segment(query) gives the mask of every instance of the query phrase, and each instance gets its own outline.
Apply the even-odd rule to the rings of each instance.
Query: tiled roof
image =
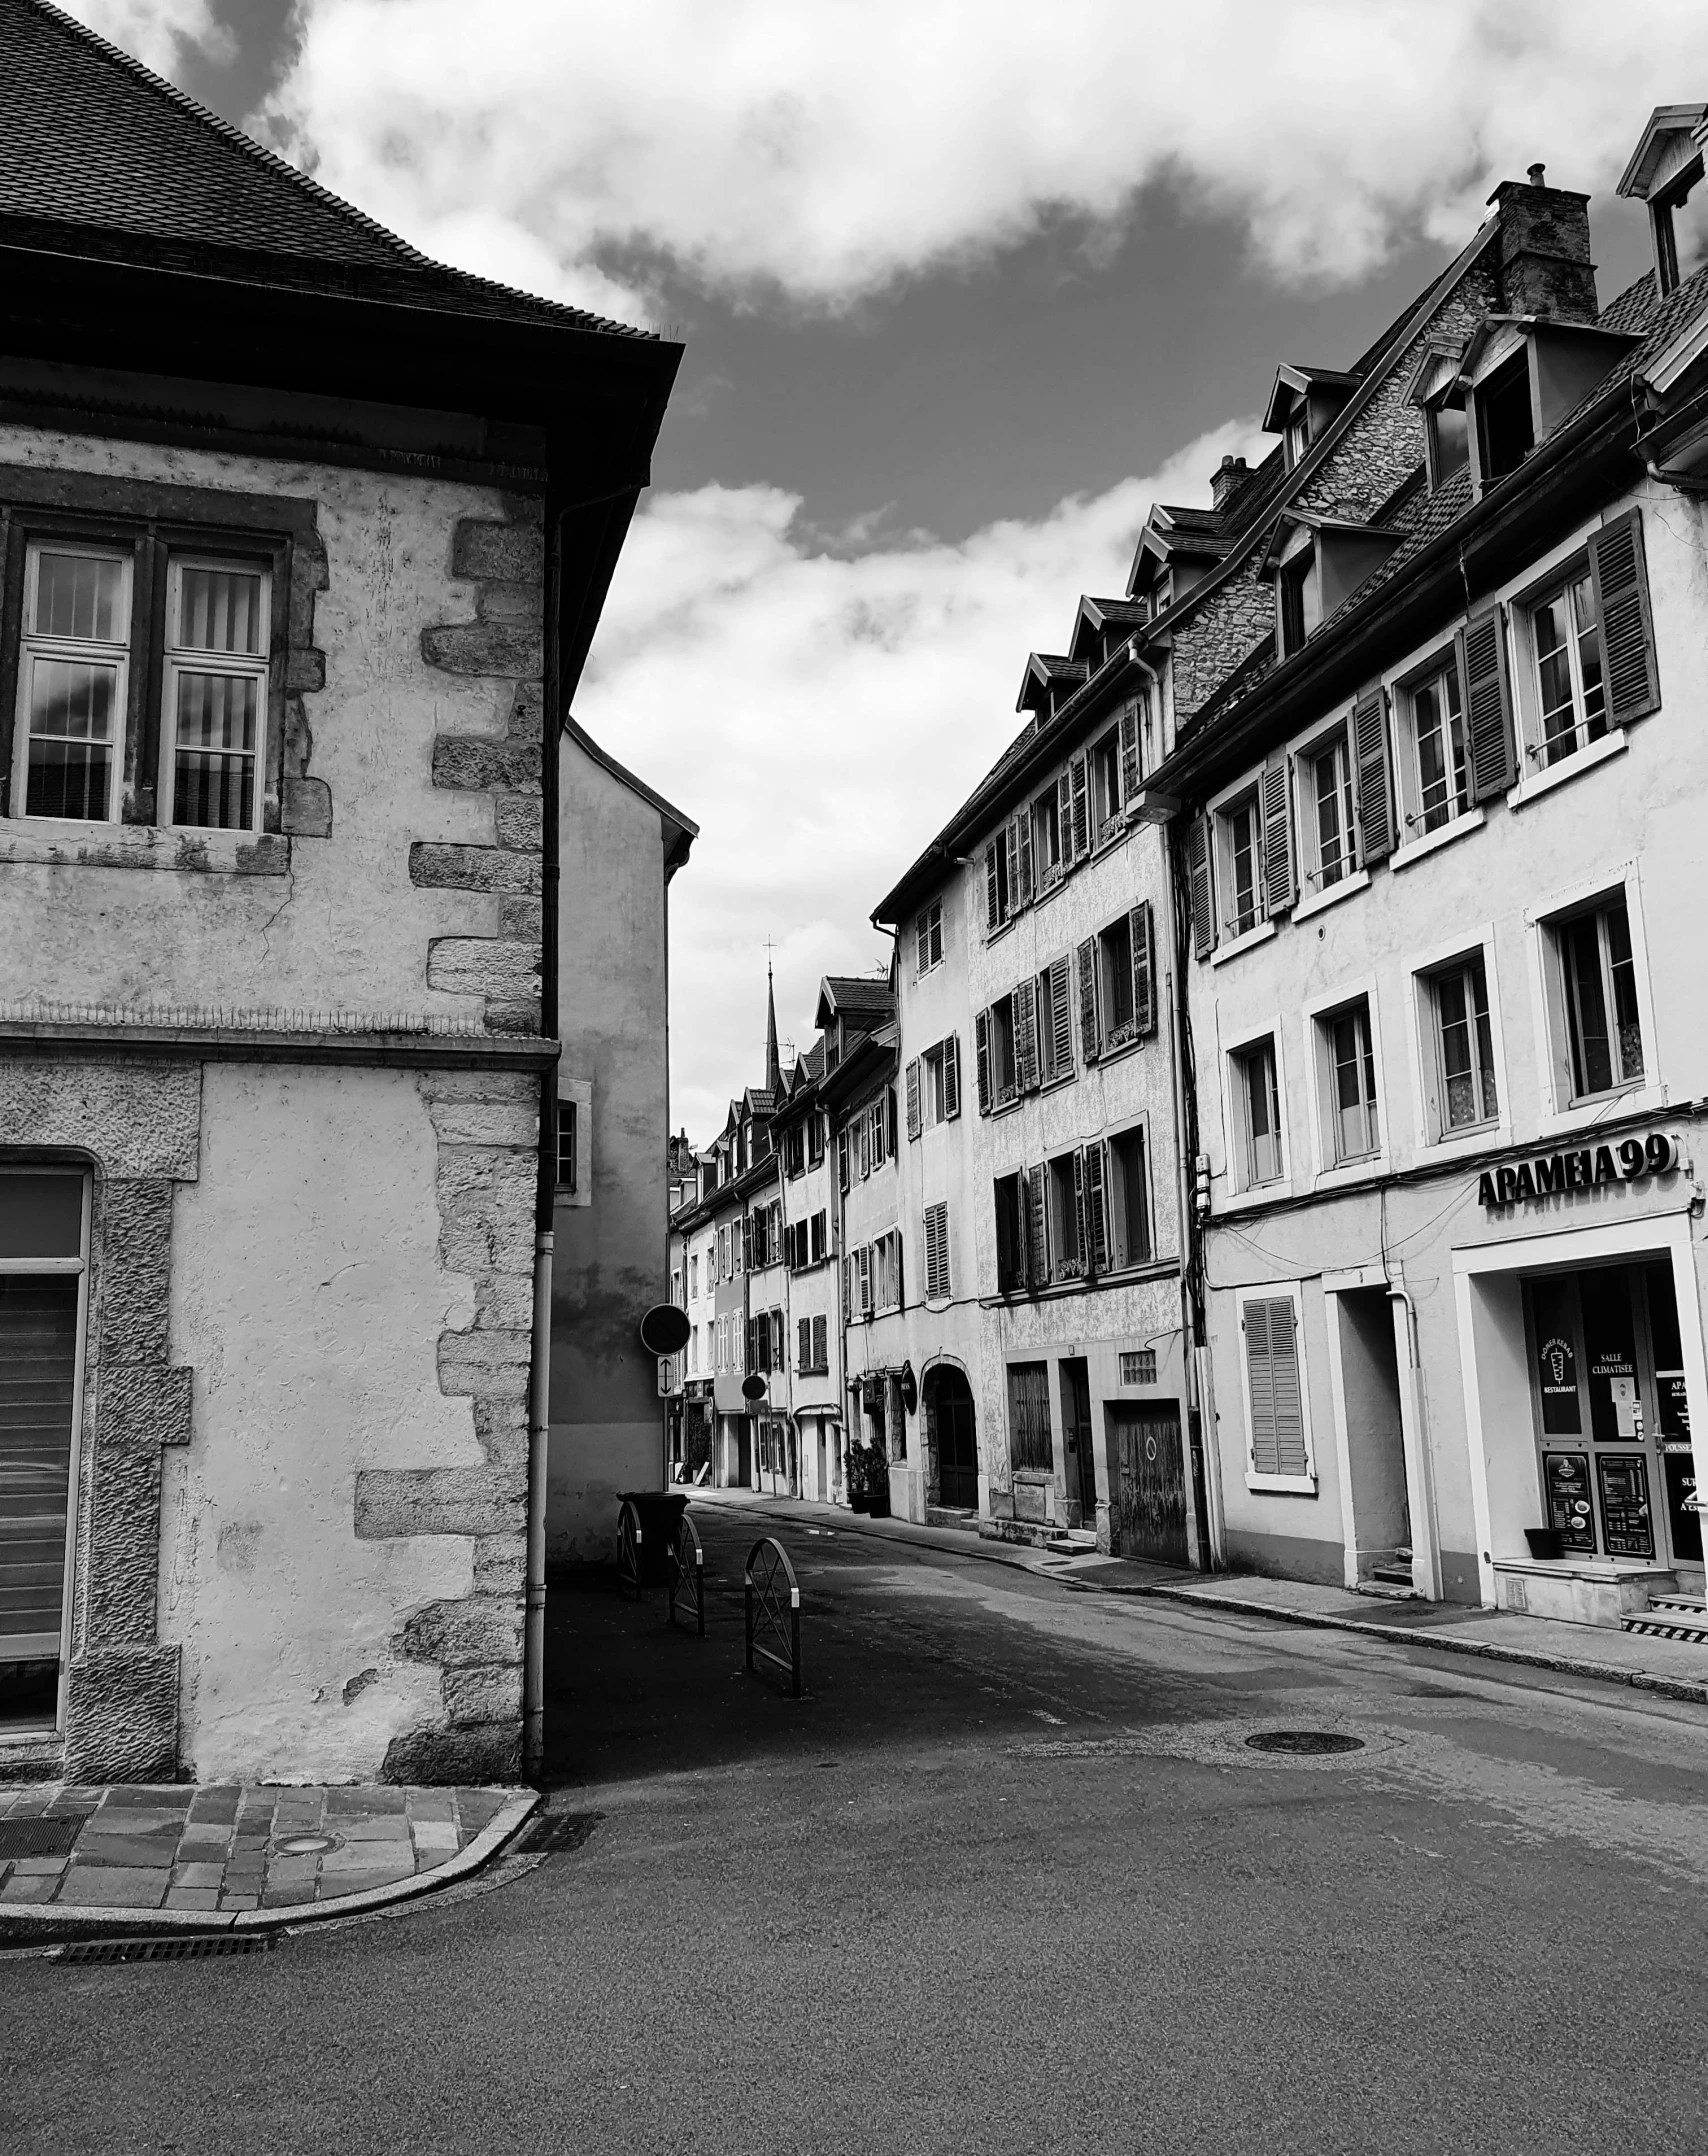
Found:
[[[208,251],[266,258],[266,281],[325,288],[438,309],[646,337],[646,333],[437,264],[45,0],[0,0],[0,235],[9,224],[66,228],[107,241],[93,250],[172,265]]]
[[[870,1014],[886,1019],[894,1011],[894,994],[886,982],[868,977],[848,977],[826,976],[825,983],[839,1012],[846,1015]]]

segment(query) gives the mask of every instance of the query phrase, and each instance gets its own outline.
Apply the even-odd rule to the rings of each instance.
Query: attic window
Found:
[[[1286,468],[1293,469],[1301,462],[1310,444],[1311,434],[1308,407],[1304,400],[1299,400],[1288,420],[1284,435]]]
[[[1437,489],[1468,462],[1468,430],[1467,417],[1462,398],[1454,401],[1444,398],[1425,413],[1430,490]]]
[[[1698,154],[1673,181],[1649,199],[1659,293],[1663,296],[1677,288],[1681,281],[1681,256],[1675,216],[1684,206],[1704,175],[1704,159]],[[1686,245],[1684,269],[1694,268],[1700,245]],[[1700,243],[1701,233],[1694,230],[1689,240]]]
[[[1531,400],[1529,356],[1527,349],[1515,355],[1475,389],[1477,411],[1480,478],[1485,487],[1517,469],[1533,447],[1535,439]]]
[[[1321,612],[1319,601],[1314,547],[1307,546],[1282,565],[1277,575],[1277,618],[1281,657],[1286,658],[1301,649],[1309,634],[1319,625]]]

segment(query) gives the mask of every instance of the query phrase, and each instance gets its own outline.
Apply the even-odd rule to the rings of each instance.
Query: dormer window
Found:
[[[1357,376],[1329,370],[1289,365],[1279,368],[1263,420],[1264,431],[1281,436],[1287,469],[1296,469],[1313,443],[1321,437],[1357,387]]]
[[[1475,394],[1477,416],[1480,477],[1485,485],[1492,484],[1518,468],[1535,444],[1528,347],[1520,350],[1477,387]]]
[[[1311,435],[1308,409],[1301,405],[1287,424],[1284,437],[1285,459],[1288,469],[1293,469],[1302,461],[1310,443]]]
[[[1645,201],[1649,212],[1658,295],[1668,295],[1695,268],[1703,251],[1704,221],[1701,212],[1702,195],[1681,243],[1677,217],[1704,180],[1704,144],[1708,139],[1708,104],[1657,106],[1616,189],[1621,196]]]
[[[1303,543],[1284,560],[1277,574],[1277,626],[1281,657],[1286,658],[1301,649],[1311,633],[1321,624],[1320,592],[1315,545],[1308,534]]]
[[[1467,464],[1469,454],[1467,417],[1463,397],[1445,396],[1425,413],[1429,483],[1432,492]]]

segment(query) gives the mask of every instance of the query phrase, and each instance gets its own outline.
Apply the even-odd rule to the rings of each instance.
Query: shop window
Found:
[[[1237,1051],[1232,1057],[1234,1104],[1238,1125],[1242,1187],[1249,1188],[1280,1179],[1284,1173],[1281,1128],[1281,1109],[1274,1042],[1270,1037]]]
[[[1495,1124],[1499,1110],[1485,961],[1481,951],[1422,977],[1421,985],[1433,1060],[1430,1072],[1430,1121],[1433,1138],[1440,1139]]]
[[[1588,908],[1543,924],[1547,943],[1550,1013],[1554,1027],[1556,1064],[1569,1103],[1598,1098],[1640,1083],[1646,1072],[1635,963],[1626,899],[1622,892]]]
[[[1306,879],[1317,889],[1329,889],[1351,873],[1358,864],[1352,769],[1346,733],[1341,731],[1303,756],[1307,828]]]
[[[1535,445],[1528,346],[1495,371],[1475,389],[1480,475],[1485,487],[1517,469]]]
[[[1380,1152],[1380,1131],[1374,1048],[1368,1001],[1363,998],[1316,1020],[1326,1106],[1324,1164],[1338,1167],[1373,1158]]]
[[[1147,1263],[1151,1255],[1151,1246],[1144,1132],[1142,1126],[1118,1133],[1108,1141],[1108,1164],[1111,1264],[1117,1268]]]
[[[1456,653],[1407,688],[1402,699],[1408,734],[1408,772],[1411,801],[1405,819],[1412,835],[1418,837],[1440,828],[1466,812],[1471,805],[1471,782],[1467,759],[1461,683]]]

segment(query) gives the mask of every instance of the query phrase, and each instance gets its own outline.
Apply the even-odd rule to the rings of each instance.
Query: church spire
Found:
[[[771,962],[768,955],[767,978],[766,1086],[775,1099],[781,1094],[781,1076],[774,997],[774,986]]]

